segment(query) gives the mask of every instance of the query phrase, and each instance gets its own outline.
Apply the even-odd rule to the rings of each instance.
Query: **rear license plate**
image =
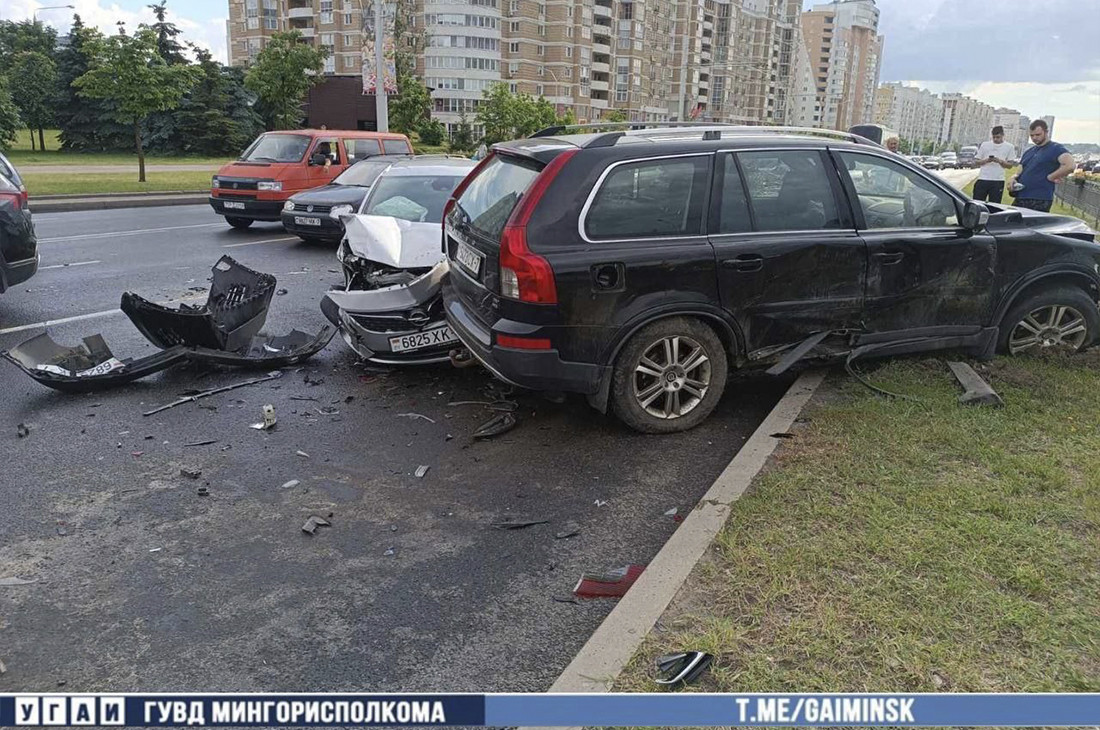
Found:
[[[233,201],[227,201],[223,202],[224,209],[245,210],[245,203],[241,202]]]
[[[308,217],[295,216],[294,219],[295,224],[309,226],[320,226],[321,222],[320,218]]]
[[[413,334],[389,338],[392,352],[404,352],[417,350],[459,341],[449,326],[443,326],[437,328]]]
[[[456,259],[461,266],[476,276],[479,275],[482,258],[480,254],[464,243],[459,242],[456,254]]]

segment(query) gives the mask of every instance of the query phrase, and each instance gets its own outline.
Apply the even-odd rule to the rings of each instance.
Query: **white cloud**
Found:
[[[117,22],[123,21],[129,33],[141,23],[151,24],[156,21],[151,11],[143,5],[139,11],[128,10],[115,3],[107,3],[100,0],[62,0],[59,4],[70,4],[76,7],[72,10],[49,10],[41,13],[40,20],[54,27],[61,33],[67,32],[71,24],[72,14],[78,14],[87,26],[96,27],[105,34],[114,34],[117,30]],[[168,20],[176,24],[182,32],[178,38],[183,42],[190,42],[211,52],[216,60],[227,63],[227,55],[225,25],[226,17],[196,20],[181,14],[169,6]],[[34,0],[5,0],[6,9],[4,16],[15,20],[30,19],[34,10],[45,5]]]
[[[960,92],[993,106],[1013,108],[1034,119],[1047,115],[1055,116],[1054,138],[1060,142],[1100,143],[1100,81],[1091,80],[1082,82],[1064,83],[965,81],[946,81],[914,80],[905,83],[926,88],[936,93]]]

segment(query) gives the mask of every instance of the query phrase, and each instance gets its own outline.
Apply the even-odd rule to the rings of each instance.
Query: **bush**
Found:
[[[446,135],[446,130],[442,123],[436,120],[429,120],[421,124],[417,131],[421,142],[426,145],[431,146],[438,146],[442,144]]]

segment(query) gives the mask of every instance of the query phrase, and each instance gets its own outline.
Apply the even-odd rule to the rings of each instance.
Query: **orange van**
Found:
[[[237,160],[222,167],[213,178],[209,202],[216,213],[223,216],[231,227],[245,229],[254,221],[278,221],[286,200],[294,193],[327,184],[350,165],[368,157],[384,154],[413,154],[410,140],[403,134],[359,131],[305,129],[271,132],[260,135]]]

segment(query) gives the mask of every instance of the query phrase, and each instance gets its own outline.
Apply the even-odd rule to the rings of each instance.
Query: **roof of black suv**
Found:
[[[833,147],[886,149],[868,139],[851,133],[831,130],[808,128],[728,125],[684,123],[658,123],[654,125],[630,122],[559,126],[544,129],[527,138],[498,144],[494,148],[514,152],[537,159],[545,163],[564,150],[572,148],[593,149],[642,145],[661,146],[661,151],[670,146],[687,151],[735,147],[742,148],[773,146],[780,140],[784,145],[807,146],[818,146],[826,142]],[[560,134],[581,129],[598,129],[602,131]]]

